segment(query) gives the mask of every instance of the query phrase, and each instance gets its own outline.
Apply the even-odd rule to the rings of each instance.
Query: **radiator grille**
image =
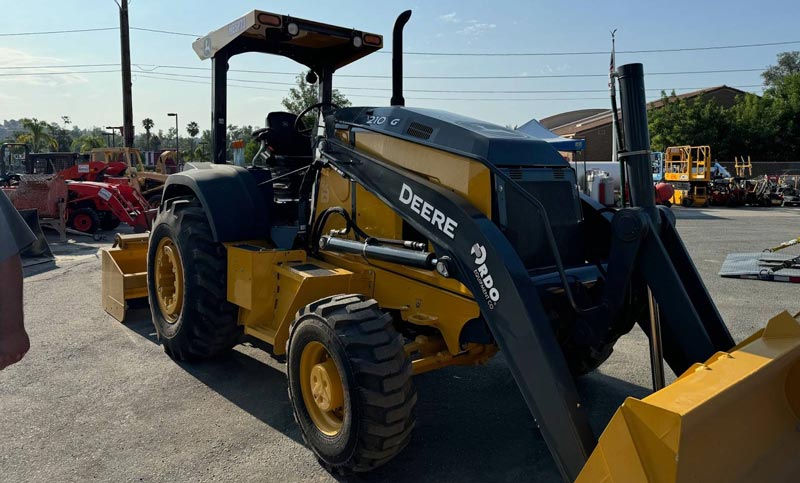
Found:
[[[543,205],[563,261],[567,265],[581,262],[580,221],[582,217],[573,175],[571,170],[541,168],[523,169],[507,169],[507,174],[516,184],[504,188],[504,202],[497,208],[505,211],[504,230],[506,236],[528,269],[551,267],[555,262],[551,249],[545,238],[544,226],[545,220],[531,202],[526,199],[520,191],[524,191],[536,198]]]

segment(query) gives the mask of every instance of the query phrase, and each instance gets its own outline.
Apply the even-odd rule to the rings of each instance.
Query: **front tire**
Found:
[[[411,363],[404,351],[403,337],[393,328],[391,317],[380,310],[376,301],[360,295],[339,295],[319,300],[301,310],[292,325],[288,345],[287,369],[289,396],[304,439],[328,471],[369,471],[389,461],[409,443],[415,423],[414,408],[417,398],[412,379]]]
[[[147,263],[148,283],[148,294],[153,321],[159,339],[168,355],[179,360],[193,360],[210,358],[228,350],[238,343],[242,331],[237,322],[237,307],[226,300],[227,273],[226,252],[223,245],[214,241],[208,220],[202,207],[194,199],[175,199],[156,219],[149,243]]]
[[[91,208],[80,208],[71,213],[68,222],[69,227],[84,233],[94,234],[100,227],[100,220],[99,216],[95,210]]]

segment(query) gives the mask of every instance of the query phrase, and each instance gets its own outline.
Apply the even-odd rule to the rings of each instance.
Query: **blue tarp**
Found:
[[[543,126],[534,118],[516,129],[524,133],[542,140],[552,145],[557,151],[580,151],[585,149],[585,139],[571,139],[558,136]]]

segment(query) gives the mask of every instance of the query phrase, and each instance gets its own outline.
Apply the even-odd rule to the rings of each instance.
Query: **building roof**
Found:
[[[598,109],[585,109],[570,111],[553,115],[539,120],[539,123],[546,128],[549,129],[572,123],[580,119],[583,119],[596,114],[606,111],[608,109]]]
[[[612,114],[610,109],[588,109],[584,111],[597,111],[584,117],[565,122],[559,125],[552,126],[548,126],[549,129],[559,135],[572,134],[581,132],[611,123],[611,118]],[[702,95],[711,94],[720,91],[735,91],[736,94],[746,94],[746,92],[726,85],[722,85],[685,93],[678,95],[668,97],[672,100],[677,99],[691,99]],[[648,109],[662,107],[664,103],[663,99],[659,99],[648,103]],[[557,118],[564,115],[564,119],[570,119],[570,114],[582,111],[571,111],[566,113],[555,115],[545,119]]]

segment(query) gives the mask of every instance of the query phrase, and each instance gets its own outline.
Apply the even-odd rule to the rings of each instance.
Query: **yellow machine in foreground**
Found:
[[[394,26],[392,105],[341,108],[332,103],[333,72],[383,47],[383,38],[376,34],[255,10],[192,44],[199,58],[212,60],[212,163],[198,163],[168,178],[157,218],[149,236],[121,237],[116,247],[103,252],[103,297],[105,310],[122,321],[128,300],[147,295],[158,339],[172,358],[191,361],[219,355],[250,336],[286,366],[290,401],[304,441],[326,468],[333,472],[368,471],[391,460],[409,443],[415,424],[416,392],[413,375],[453,365],[479,365],[500,350],[565,482],[721,481],[783,481],[800,471],[798,393],[800,326],[796,318],[781,313],[766,328],[737,347],[678,235],[671,212],[654,204],[642,64],[621,65],[619,75],[630,191],[635,207],[611,210],[578,193],[572,167],[547,142],[493,124],[441,111],[405,107],[402,89],[402,30],[412,12],[403,12]],[[320,100],[300,113],[270,112],[265,127],[253,133],[262,148],[247,168],[225,164],[227,68],[231,56],[254,51],[286,56],[311,69],[306,80],[319,84]],[[590,426],[584,401],[580,399],[573,379],[595,369],[610,356],[615,342],[637,324],[649,335],[655,393],[642,401],[628,399],[598,441]],[[681,378],[662,390],[664,362]],[[303,126],[305,115],[320,110],[316,126]],[[686,173],[701,175],[693,160]]]
[[[712,163],[710,146],[678,146],[676,147],[668,147],[665,151],[665,158],[664,179],[675,187],[672,203],[687,207],[698,206],[708,206],[709,202],[708,186],[711,179],[711,171]]]

